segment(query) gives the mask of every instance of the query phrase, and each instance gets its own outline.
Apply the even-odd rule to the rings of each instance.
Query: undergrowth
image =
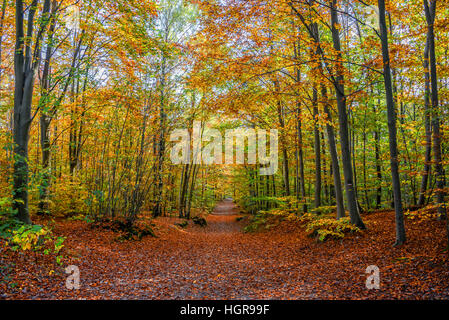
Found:
[[[322,242],[333,239],[343,239],[347,234],[360,232],[359,228],[351,224],[349,218],[342,218],[337,221],[334,215],[335,207],[322,207],[315,209],[308,213],[300,215],[294,207],[284,207],[269,210],[267,211],[260,211],[253,217],[251,221],[244,229],[245,232],[256,232],[269,229],[278,225],[283,221],[287,221],[290,223],[296,223],[302,226],[309,237],[315,238],[317,241]]]
[[[300,217],[299,220],[305,227],[308,236],[316,238],[319,242],[323,242],[330,239],[343,239],[346,234],[352,233],[356,233],[362,231],[357,227],[350,223],[350,219],[348,217],[337,219],[328,215],[318,215],[311,213],[307,213]]]
[[[48,255],[54,257],[57,263],[61,266],[63,257],[60,252],[64,246],[65,237],[56,236],[53,232],[51,222],[48,226],[44,226],[33,224],[26,224],[17,220],[15,210],[12,209],[11,200],[10,198],[0,198],[0,239],[4,239],[3,244],[7,250],[11,251],[34,252],[35,259],[37,260],[39,254]]]
[[[41,253],[45,255],[53,255],[57,263],[61,265],[63,257],[60,253],[61,250],[64,246],[65,237],[61,237],[55,236],[50,228],[38,225],[25,224],[11,218],[0,220],[0,238],[5,240],[4,244],[7,250],[14,251],[33,252],[36,254]],[[37,255],[34,256],[37,260]]]

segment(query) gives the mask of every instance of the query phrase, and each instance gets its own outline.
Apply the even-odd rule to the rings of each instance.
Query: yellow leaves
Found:
[[[334,23],[334,28],[339,31],[340,30],[342,29],[341,24]]]
[[[346,233],[355,232],[360,232],[359,228],[349,223],[348,218],[344,218],[337,220],[334,218],[321,218],[318,216],[311,220],[306,226],[306,230],[310,236],[316,236],[320,242],[326,241],[328,239],[332,238],[336,239],[340,239],[344,237]]]
[[[23,251],[27,251],[35,248],[38,244],[40,238],[48,234],[50,232],[46,229],[38,226],[32,226],[30,227],[22,227],[17,230],[13,230],[13,235],[10,241],[10,243],[15,245]]]
[[[7,232],[3,232],[2,237],[6,240],[5,243],[7,248],[12,251],[20,250],[25,252],[28,251],[32,251],[42,253],[45,255],[54,254],[58,254],[64,246],[65,237],[55,237],[48,228],[37,225],[33,225],[11,224],[11,228]],[[56,262],[61,261],[62,256],[56,257]]]
[[[435,206],[429,206],[425,208],[416,211],[412,211],[408,210],[403,214],[414,224],[416,224],[424,222],[429,221],[435,218]]]

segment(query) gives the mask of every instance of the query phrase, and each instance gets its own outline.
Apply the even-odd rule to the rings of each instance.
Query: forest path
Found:
[[[66,237],[64,266],[76,265],[80,272],[80,290],[67,290],[66,285],[67,275],[62,267],[37,263],[32,255],[17,255],[14,266],[8,266],[8,272],[18,285],[4,290],[0,281],[0,298],[41,299],[259,299],[378,299],[421,298],[440,299],[449,297],[449,272],[444,251],[440,260],[434,260],[446,243],[439,235],[444,233],[445,226],[436,221],[433,226],[429,224],[409,224],[411,237],[407,245],[401,248],[393,248],[394,234],[391,228],[394,223],[394,212],[380,212],[364,217],[370,228],[362,234],[353,234],[343,241],[330,241],[322,244],[309,238],[300,225],[286,221],[274,227],[254,233],[242,232],[249,219],[236,219],[242,216],[234,203],[228,199],[218,204],[212,214],[207,217],[208,225],[204,227],[196,226],[191,221],[186,229],[175,226],[182,219],[165,217],[154,220],[157,237],[146,237],[139,241],[118,241],[116,232],[92,227],[83,221],[64,221],[56,224],[55,233]],[[371,265],[377,265],[381,271],[381,290],[367,290],[365,269]]]
[[[174,269],[179,276],[184,278],[188,277],[192,282],[170,293],[168,298],[183,299],[284,299],[291,295],[290,287],[292,283],[296,286],[304,282],[292,282],[286,267],[291,265],[291,253],[278,243],[256,234],[243,233],[243,228],[246,223],[237,219],[242,216],[237,206],[232,199],[225,199],[217,204],[213,211],[207,218],[207,226],[203,228],[195,226],[186,230],[188,235],[183,243],[188,246],[187,250],[179,248],[177,263]],[[295,298],[310,299],[316,297],[311,291],[305,292],[300,288],[300,295]],[[184,270],[177,269],[182,265]],[[298,295],[298,287],[295,291]]]
[[[238,208],[232,200],[224,200],[217,205],[212,214],[207,217],[208,226],[204,227],[195,226],[192,222],[185,230],[174,226],[172,219],[167,233],[160,234],[158,238],[146,238],[139,242],[114,243],[111,248],[110,242],[91,250],[83,250],[83,260],[78,262],[82,275],[82,288],[73,297],[98,297],[104,299],[116,298],[137,299],[288,299],[295,298],[310,299],[316,296],[304,284],[298,268],[291,265],[296,258],[288,244],[283,244],[268,235],[243,233],[244,221],[238,221],[236,217],[242,217]],[[91,243],[98,243],[104,239],[99,235],[95,235]],[[114,266],[112,271],[109,266]]]
[[[237,222],[237,218],[242,216],[241,215],[238,208],[234,202],[230,199],[225,199],[216,205],[213,211],[207,218],[208,226],[203,230],[207,233],[221,233],[219,234],[228,233],[241,233],[241,225]]]

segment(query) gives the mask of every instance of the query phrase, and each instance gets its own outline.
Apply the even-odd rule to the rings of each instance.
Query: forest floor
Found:
[[[5,299],[399,299],[449,299],[449,265],[445,249],[445,236],[444,223],[436,221],[416,223],[407,222],[408,243],[400,248],[393,248],[394,236],[394,213],[390,211],[377,212],[363,216],[369,230],[362,233],[350,235],[342,240],[320,243],[306,236],[301,227],[285,221],[264,232],[245,233],[241,230],[248,222],[247,217],[237,222],[237,217],[243,216],[231,201],[224,201],[218,205],[213,213],[207,217],[208,226],[204,228],[191,224],[185,229],[175,226],[176,218],[162,218],[154,220],[157,237],[146,237],[140,241],[117,241],[114,231],[92,228],[84,221],[56,221],[55,234],[66,236],[64,266],[71,264],[80,267],[80,290],[68,290],[65,285],[66,275],[62,266],[58,266],[41,257],[36,261],[33,255],[6,252],[4,248],[0,248],[0,298]],[[367,290],[366,285],[366,267],[376,265],[380,270],[380,289]]]

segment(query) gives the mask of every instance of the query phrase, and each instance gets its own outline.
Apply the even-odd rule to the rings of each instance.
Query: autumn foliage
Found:
[[[448,45],[449,2],[440,0],[320,0],[223,0],[129,0],[0,0],[0,299],[34,298],[269,299],[449,299],[448,276],[449,221],[447,217],[448,85],[449,74]],[[222,134],[231,129],[277,130],[279,169],[272,175],[259,174],[264,163],[210,165],[190,159],[185,163],[173,163],[171,156],[175,142],[170,135],[177,129],[186,129],[192,137],[195,124],[201,132],[213,128]],[[71,291],[64,288],[65,266],[78,265],[83,275],[81,291]],[[377,291],[365,288],[366,268],[372,264],[381,269],[382,285]],[[198,142],[189,136],[188,147]]]

